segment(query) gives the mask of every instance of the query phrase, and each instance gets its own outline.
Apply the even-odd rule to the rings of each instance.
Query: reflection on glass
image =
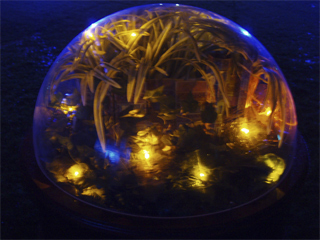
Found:
[[[183,216],[210,213],[243,204],[272,189],[280,180],[293,155],[297,122],[293,100],[282,73],[270,55],[250,33],[224,17],[202,9],[176,4],[154,4],[125,10],[107,17],[91,25],[74,39],[58,57],[45,79],[37,101],[34,120],[35,148],[38,162],[46,175],[58,186],[80,198],[108,209],[143,215],[162,216]]]

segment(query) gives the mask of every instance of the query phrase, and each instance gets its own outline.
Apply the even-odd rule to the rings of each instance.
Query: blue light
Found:
[[[277,137],[280,142],[281,138],[279,134],[278,133]]]
[[[247,36],[251,37],[251,34],[246,30],[242,28],[241,29],[242,34],[246,35]]]
[[[106,156],[105,154],[106,158],[107,158],[113,163],[115,163],[119,161],[120,159],[120,154],[117,152],[111,150],[107,150],[106,152]]]
[[[102,156],[106,159],[107,159],[112,163],[117,163],[121,160],[119,159],[122,158],[128,155],[128,153],[130,158],[130,151],[124,151],[120,146],[120,149],[112,144],[114,143],[107,142],[106,147],[107,148],[105,152],[103,151],[99,140],[97,138],[94,148],[97,152],[102,153]]]
[[[120,153],[115,149],[111,146],[109,146],[111,145],[107,146],[107,149],[105,153],[105,158],[109,159],[111,163],[115,163],[119,162],[120,158]]]

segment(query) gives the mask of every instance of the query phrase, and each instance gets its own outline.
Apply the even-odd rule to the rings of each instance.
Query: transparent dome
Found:
[[[34,117],[34,142],[37,161],[44,174],[61,190],[79,200],[106,210],[143,216],[171,217],[192,216],[227,210],[247,203],[271,191],[281,182],[290,168],[294,154],[297,123],[294,103],[285,79],[276,63],[267,51],[250,33],[231,21],[214,13],[194,7],[171,4],[154,4],[127,9],[108,16],[93,24],[78,35],[60,54],[48,72],[38,96]]]

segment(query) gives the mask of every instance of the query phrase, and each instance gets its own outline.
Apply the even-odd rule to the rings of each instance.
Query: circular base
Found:
[[[27,178],[32,179],[35,184],[33,184],[37,197],[44,207],[44,220],[39,229],[39,235],[43,238],[47,235],[52,235],[49,237],[60,238],[59,235],[63,238],[104,238],[108,237],[161,238],[245,238],[278,238],[281,230],[281,219],[285,210],[290,204],[289,197],[295,187],[302,182],[307,172],[308,160],[309,159],[307,147],[302,136],[298,134],[297,141],[297,151],[291,169],[285,177],[274,190],[257,199],[239,207],[216,213],[192,217],[170,218],[157,218],[131,215],[113,212],[96,207],[77,200],[69,195],[53,184],[47,179],[40,169],[35,158],[32,141],[31,133],[25,140],[22,151],[24,163],[28,173]]]

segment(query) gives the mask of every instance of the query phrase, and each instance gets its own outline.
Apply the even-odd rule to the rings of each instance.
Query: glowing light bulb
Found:
[[[75,110],[75,107],[71,106],[68,107],[69,112],[71,112]]]
[[[132,33],[131,36],[134,37],[138,35],[136,33]]]
[[[200,173],[200,177],[204,177],[206,175],[204,173]]]
[[[248,132],[250,131],[246,128],[243,128],[240,130],[246,134],[250,133]]]
[[[145,159],[149,159],[150,157],[149,152],[145,150],[143,150],[145,155],[144,154],[145,158]]]
[[[69,181],[76,183],[79,183],[87,170],[89,169],[87,165],[83,163],[79,163],[81,164],[76,164],[70,167],[67,171],[65,175]]]

